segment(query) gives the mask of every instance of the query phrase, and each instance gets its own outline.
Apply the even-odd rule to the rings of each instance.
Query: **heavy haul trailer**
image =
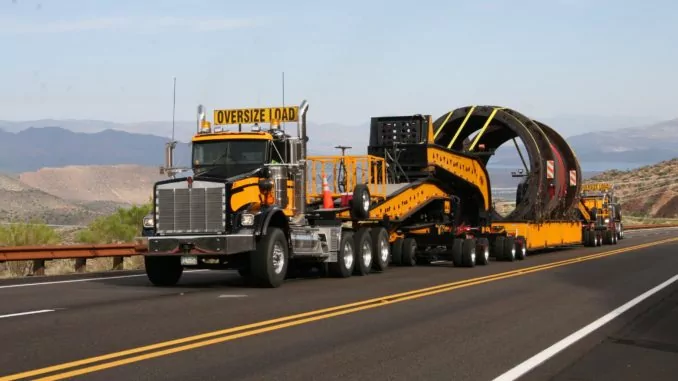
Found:
[[[441,226],[430,221],[418,225],[401,227],[394,232],[413,246],[413,239],[418,249],[416,255],[420,262],[451,258],[455,264],[473,266],[472,261],[464,261],[461,255],[464,245],[471,246],[473,242],[489,243],[491,256],[501,260],[524,259],[528,251],[586,243],[587,237],[600,237],[600,233],[590,223],[590,217],[584,217],[579,213],[581,172],[576,156],[564,139],[548,126],[509,109],[493,106],[471,106],[451,111],[431,123],[429,117],[415,116],[373,119],[369,153],[386,159],[391,182],[410,182],[433,178],[439,181],[445,191],[455,199],[452,226]],[[524,142],[530,166],[518,149],[525,167],[524,178],[518,187],[516,208],[506,216],[499,215],[492,206],[490,185],[485,166],[498,147],[518,138]],[[399,244],[395,238],[393,249],[395,263]],[[486,262],[483,255],[480,262]]]

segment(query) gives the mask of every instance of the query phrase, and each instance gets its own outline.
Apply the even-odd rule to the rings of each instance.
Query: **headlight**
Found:
[[[244,226],[252,226],[254,223],[254,215],[252,214],[243,214],[241,217],[241,224]]]
[[[609,218],[605,219],[605,222],[606,224],[610,222]]]
[[[153,216],[147,216],[143,218],[143,227],[146,228],[150,228],[154,227],[154,220]]]

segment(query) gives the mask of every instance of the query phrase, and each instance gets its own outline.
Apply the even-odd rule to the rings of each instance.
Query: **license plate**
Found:
[[[195,256],[182,256],[181,259],[181,264],[184,265],[197,265],[198,263],[198,258]]]

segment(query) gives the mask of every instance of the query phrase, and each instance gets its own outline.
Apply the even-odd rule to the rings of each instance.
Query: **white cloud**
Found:
[[[257,20],[251,19],[207,18],[184,18],[167,16],[169,17],[148,17],[144,18],[126,17],[108,17],[76,20],[68,21],[64,20],[41,23],[21,23],[14,20],[0,20],[0,33],[19,34],[33,34],[79,32],[109,30],[155,33],[165,31],[169,29],[182,29],[196,31],[210,31],[229,30],[253,27],[258,25]]]

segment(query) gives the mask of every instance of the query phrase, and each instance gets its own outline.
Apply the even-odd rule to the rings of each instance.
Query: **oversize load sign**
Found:
[[[242,124],[265,123],[270,123],[274,121],[281,122],[298,122],[298,105],[291,107],[259,108],[222,110],[214,110],[214,125]]]

